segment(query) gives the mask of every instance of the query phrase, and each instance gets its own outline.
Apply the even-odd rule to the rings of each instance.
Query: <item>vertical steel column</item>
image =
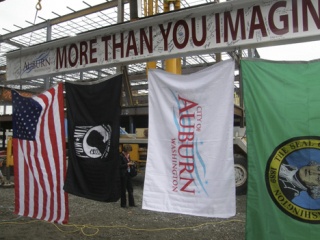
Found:
[[[139,18],[138,13],[138,3],[137,1],[139,0],[130,0],[130,17],[131,21],[136,20]]]
[[[117,22],[119,23],[123,22],[124,18],[124,1],[122,0],[118,0],[118,11]]]
[[[159,0],[145,0],[144,5],[145,6],[144,11],[145,16],[150,16],[156,14],[157,14],[158,10],[158,6],[157,1]],[[151,62],[147,62],[146,71],[147,76],[148,74],[149,69],[155,69],[156,67],[156,62],[154,61],[149,61]],[[155,8],[154,7],[153,1],[156,1]]]
[[[118,73],[122,73],[123,75],[122,79],[124,80],[122,84],[122,94],[124,91],[125,95],[125,101],[123,104],[123,98],[121,98],[121,106],[122,104],[129,105],[133,105],[132,97],[132,93],[129,79],[128,74],[127,66],[117,66],[116,68],[116,72]],[[119,0],[118,3],[118,15],[117,22],[120,23],[124,21],[124,2],[123,0]],[[131,4],[135,5],[136,0],[131,0],[133,1],[130,1],[130,18],[132,13],[131,10],[133,8],[135,8],[135,6],[131,6]]]
[[[240,92],[239,90],[240,96],[239,94],[240,102],[240,106],[243,110],[242,111],[242,115],[240,121],[240,127],[245,127],[245,119],[244,106],[244,102],[243,95],[244,97],[243,90],[243,83],[242,72],[240,66],[240,61],[243,57],[243,50],[240,49],[239,51],[239,55],[237,59],[236,63],[239,67],[239,86]]]
[[[47,43],[49,41],[51,41],[52,37],[52,26],[50,21],[47,21],[46,34],[46,39]],[[50,88],[51,82],[51,77],[46,77],[44,80],[44,89],[46,90]]]
[[[131,88],[130,82],[128,74],[128,71],[126,66],[122,66],[123,80],[123,91],[124,91],[126,96],[126,100],[125,104],[131,106],[133,105],[133,98]]]
[[[176,74],[181,74],[181,58],[175,58],[171,59],[165,60],[165,69],[168,73],[169,72]],[[164,10],[164,12],[168,12],[172,10],[170,10],[170,5],[172,5],[174,6],[174,10],[176,10],[180,9],[180,0],[165,0],[163,4]]]
[[[124,18],[124,1],[122,0],[118,0],[118,8],[117,23],[119,23],[123,22]],[[116,72],[119,73],[122,71],[121,67],[117,66],[116,68]]]
[[[217,63],[221,61],[222,60],[221,55],[221,53],[215,53],[216,59],[216,61]]]

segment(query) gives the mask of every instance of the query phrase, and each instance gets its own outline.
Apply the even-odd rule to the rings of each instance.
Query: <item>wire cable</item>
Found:
[[[85,225],[77,224],[66,224],[62,225],[41,220],[33,220],[25,222],[0,222],[0,226],[3,225],[7,225],[11,224],[14,225],[31,224],[40,222],[54,225],[60,232],[65,233],[74,233],[79,232],[83,235],[88,237],[92,237],[98,234],[101,229],[126,229],[132,231],[148,232],[171,231],[177,231],[194,229],[199,228],[210,225],[218,225],[227,223],[236,222],[244,223],[246,221],[234,219],[232,220],[223,221],[217,222],[207,222],[192,226],[180,227],[175,227],[153,228],[135,228],[123,225],[106,225],[96,226],[89,224],[83,224]],[[74,228],[70,230],[63,230],[65,229]]]
[[[38,12],[39,11],[42,9],[41,0],[38,0],[38,3],[36,5],[36,10],[33,26],[35,25],[35,24]],[[29,43],[28,46],[30,46],[32,38],[33,32],[33,30],[30,35]]]

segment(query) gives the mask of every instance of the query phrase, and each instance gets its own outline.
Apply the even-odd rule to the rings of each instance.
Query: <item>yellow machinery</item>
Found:
[[[6,163],[6,167],[14,166],[13,157],[12,141],[12,137],[8,137],[7,144],[7,150]]]
[[[131,146],[132,147],[132,151],[130,153],[130,159],[136,163],[138,172],[141,173],[145,170],[142,169],[145,167],[146,161],[146,148],[141,148],[141,145],[140,147],[139,143],[126,143],[125,139],[119,139],[121,140],[119,141],[124,143],[120,143],[120,147],[119,149],[121,153],[123,144],[127,144]],[[132,138],[131,141],[132,142]]]
[[[10,181],[10,176],[11,174],[10,167],[14,165],[13,157],[12,144],[12,137],[10,136],[7,141],[7,149],[5,150],[0,152],[4,154],[0,156],[4,158],[5,158],[5,172],[4,174],[6,178],[6,180],[2,179],[2,181],[1,186],[6,187],[13,187],[14,185],[14,183]]]

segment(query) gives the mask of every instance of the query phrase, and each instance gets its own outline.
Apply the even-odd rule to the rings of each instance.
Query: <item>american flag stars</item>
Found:
[[[13,119],[16,120],[12,122],[16,125],[14,129],[17,130],[13,132],[13,137],[26,140],[35,140],[35,137],[37,126],[42,109],[41,105],[38,102],[31,98],[27,98],[20,96],[18,92],[13,91],[13,96],[14,94],[13,101],[13,109],[14,107]]]

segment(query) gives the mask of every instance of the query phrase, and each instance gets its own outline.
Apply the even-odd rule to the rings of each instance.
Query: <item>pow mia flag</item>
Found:
[[[66,179],[64,190],[69,193],[82,197],[94,200],[108,202],[116,202],[120,197],[119,160],[119,139],[120,101],[122,81],[122,75],[120,74],[102,80],[86,82],[78,82],[74,83],[66,82],[67,117],[68,131],[68,166]]]

